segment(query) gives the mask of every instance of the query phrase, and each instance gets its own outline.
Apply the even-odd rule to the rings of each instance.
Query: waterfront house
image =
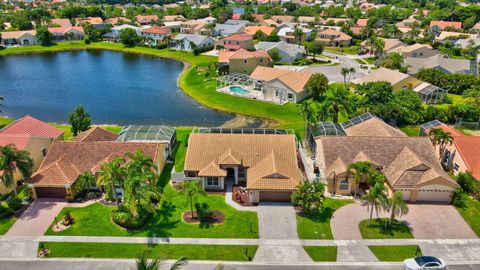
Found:
[[[196,48],[212,47],[212,50],[215,44],[215,40],[212,38],[208,36],[201,35],[195,34],[179,34],[173,38],[172,43],[172,47],[178,50],[192,51]]]
[[[145,28],[140,31],[141,32],[141,36],[149,40],[148,43],[154,46],[158,45],[159,44],[167,38],[171,37],[171,31],[169,28],[162,26],[153,26],[149,28]]]
[[[128,24],[123,24],[121,25],[112,27],[111,30],[111,32],[104,35],[103,38],[105,40],[114,42],[118,42],[120,38],[119,36],[121,31],[125,29],[131,29],[135,30],[136,34],[139,36],[141,36],[141,32],[142,28]]]
[[[219,51],[218,59],[219,65],[219,69],[222,70],[228,69],[229,73],[241,73],[249,75],[255,70],[257,66],[264,66],[268,67],[273,66],[273,64],[268,52],[262,50],[254,51],[248,51],[244,49],[241,49],[236,51],[224,51],[226,50]]]
[[[36,37],[36,30],[27,30],[23,31],[14,31],[0,32],[1,36],[0,45],[5,47],[12,46],[23,46],[40,44],[39,40]]]
[[[54,37],[55,42],[56,41],[73,40],[80,40],[84,39],[84,31],[82,27],[80,26],[76,26],[72,27],[66,27],[68,28],[62,27],[49,27],[48,30]]]
[[[209,190],[224,190],[227,185],[237,184],[245,187],[249,197],[248,204],[254,204],[265,201],[290,201],[291,194],[303,180],[303,175],[298,165],[295,136],[290,134],[227,134],[205,133],[192,133],[189,137],[184,169],[185,181],[192,179],[201,180],[203,187]]]
[[[283,41],[277,42],[265,42],[261,41],[256,46],[257,50],[264,50],[270,52],[274,50],[278,52],[281,58],[279,62],[290,63],[298,59],[304,58],[306,54],[305,46],[295,44],[291,44]]]

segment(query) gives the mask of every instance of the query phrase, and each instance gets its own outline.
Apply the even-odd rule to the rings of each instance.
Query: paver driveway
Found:
[[[80,207],[87,206],[95,201],[91,201],[84,203],[68,203],[60,199],[37,199],[30,206],[20,217],[5,235],[10,236],[39,236],[43,235],[56,216],[58,215],[63,207]]]
[[[453,206],[449,205],[429,204],[409,204],[409,213],[401,217],[400,220],[404,221],[410,228],[415,238],[420,239],[460,239],[477,238],[475,234]],[[369,218],[369,213],[366,206],[359,203],[346,205],[335,212],[331,222],[332,231],[334,239],[339,240],[358,240],[362,239],[358,226],[361,221]],[[378,216],[383,217],[389,217],[388,213],[383,212]]]

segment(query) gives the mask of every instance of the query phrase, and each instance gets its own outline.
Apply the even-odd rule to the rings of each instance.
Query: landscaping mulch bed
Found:
[[[221,224],[224,222],[225,218],[224,214],[221,212],[216,210],[212,210],[214,214],[213,213],[213,218],[209,220],[201,221],[198,218],[197,212],[195,210],[193,213],[193,220],[192,218],[191,211],[187,211],[183,213],[183,220],[188,223],[199,224],[199,223],[206,224]]]
[[[250,206],[249,203],[249,198],[248,193],[242,193],[239,186],[234,186],[233,188],[232,197],[233,201],[234,201],[240,205],[245,206]]]

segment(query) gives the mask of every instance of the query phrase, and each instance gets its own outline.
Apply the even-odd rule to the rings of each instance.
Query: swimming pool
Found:
[[[229,90],[232,92],[243,95],[246,94],[247,94],[251,91],[249,91],[239,86],[231,86],[230,85]]]

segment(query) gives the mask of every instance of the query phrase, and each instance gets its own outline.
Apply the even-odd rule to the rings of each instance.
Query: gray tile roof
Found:
[[[405,58],[405,64],[409,65],[408,72],[410,74],[416,74],[420,69],[425,68],[436,68],[444,71],[448,73],[470,73],[470,61],[465,59],[457,59],[445,58],[440,55],[436,55],[426,58]]]

